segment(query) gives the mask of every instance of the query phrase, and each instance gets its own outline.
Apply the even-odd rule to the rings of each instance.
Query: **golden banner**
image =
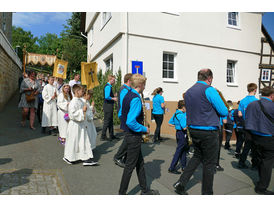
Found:
[[[57,59],[56,60],[54,64],[53,75],[55,77],[56,77],[64,79],[66,79],[67,68],[68,62],[63,60]]]
[[[81,81],[82,85],[87,85],[87,89],[93,89],[95,87],[99,86],[99,83],[97,77],[97,66],[98,66],[96,62],[92,62],[88,63],[84,62],[81,62]]]
[[[39,64],[43,66],[47,64],[47,65],[52,66],[55,62],[56,58],[57,60],[56,56],[52,55],[48,55],[32,53],[27,53],[26,58],[26,64],[31,64],[35,65]]]

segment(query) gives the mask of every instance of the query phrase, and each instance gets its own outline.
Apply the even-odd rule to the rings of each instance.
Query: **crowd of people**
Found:
[[[235,158],[239,159],[238,165],[239,169],[247,169],[246,160],[250,150],[252,158],[252,169],[258,170],[259,181],[255,188],[255,192],[259,194],[274,194],[267,189],[269,185],[274,164],[274,125],[273,121],[274,115],[274,91],[273,87],[262,88],[260,101],[255,96],[258,87],[254,82],[247,85],[248,95],[238,102],[238,108],[234,109],[232,101],[224,101],[217,90],[211,86],[213,79],[213,72],[209,69],[203,69],[198,72],[198,81],[183,94],[183,100],[179,100],[177,110],[169,121],[169,125],[175,127],[177,147],[169,168],[168,172],[172,174],[181,174],[179,180],[173,185],[177,194],[187,194],[186,185],[200,163],[203,165],[202,186],[202,194],[208,195],[213,194],[213,182],[215,172],[224,170],[219,163],[224,129],[225,137],[224,149],[231,150],[230,142],[234,129],[236,136],[236,145]],[[81,160],[84,166],[97,165],[93,158],[92,150],[96,147],[96,139],[97,133],[93,121],[95,109],[92,99],[93,90],[87,90],[81,85],[79,73],[66,85],[62,79],[49,76],[36,78],[36,72],[30,72],[20,83],[20,99],[19,106],[22,110],[22,126],[26,125],[26,120],[29,116],[31,130],[35,130],[34,121],[36,111],[42,127],[42,132],[46,132],[47,127],[50,134],[59,132],[58,139],[65,146],[63,160],[69,165]],[[144,113],[142,96],[147,80],[143,75],[127,73],[124,77],[124,83],[116,95],[111,88],[115,83],[115,76],[109,74],[107,83],[102,91],[104,101],[103,105],[104,119],[101,141],[110,141],[118,138],[114,135],[113,124],[113,111],[115,102],[118,102],[118,116],[121,123],[120,127],[123,131],[123,141],[113,159],[116,165],[124,168],[120,185],[119,194],[126,194],[133,170],[136,169],[142,195],[154,195],[160,193],[156,190],[152,190],[147,186],[141,145],[143,141],[142,134],[150,134],[149,126],[144,126]],[[152,142],[156,143],[162,140],[160,133],[165,111],[167,110],[163,95],[163,89],[159,87],[153,91],[153,106],[152,113],[156,126]],[[187,157],[191,140],[194,153],[187,163]],[[181,172],[177,170],[179,165]]]

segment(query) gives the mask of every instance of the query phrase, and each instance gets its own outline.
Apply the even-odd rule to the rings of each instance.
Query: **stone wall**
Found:
[[[3,110],[3,109],[5,105],[18,89],[18,79],[22,72],[22,64],[14,51],[11,46],[4,34],[0,30],[0,111]]]

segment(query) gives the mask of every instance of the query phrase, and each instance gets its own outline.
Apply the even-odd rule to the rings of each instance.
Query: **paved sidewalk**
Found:
[[[117,195],[123,170],[113,163],[113,156],[117,151],[122,141],[103,142],[99,141],[102,127],[99,121],[95,121],[98,133],[97,142],[97,146],[94,152],[95,159],[99,162],[100,166],[87,167],[83,167],[81,163],[73,165],[68,165],[62,160],[64,147],[57,142],[57,137],[55,136],[41,134],[41,130],[37,122],[36,125],[37,131],[31,131],[28,127],[20,127],[21,114],[17,106],[18,98],[16,95],[0,113],[0,194],[52,194],[95,195]],[[168,173],[167,171],[175,150],[176,144],[175,140],[167,138],[159,144],[146,143],[142,145],[148,184],[154,189],[158,189],[161,195],[175,195],[172,184],[178,180],[179,176]],[[225,170],[224,172],[218,172],[214,178],[214,194],[219,195],[251,195],[256,194],[254,191],[254,184],[258,179],[257,172],[249,169],[242,170],[236,169],[237,161],[233,156],[233,152],[221,149],[221,164]],[[192,195],[201,195],[201,167],[199,167],[190,180],[187,186],[188,193]],[[136,172],[133,172],[128,191],[131,195],[140,194]],[[274,191],[274,169],[272,175],[272,179],[269,189]],[[118,132],[117,137],[122,136]]]

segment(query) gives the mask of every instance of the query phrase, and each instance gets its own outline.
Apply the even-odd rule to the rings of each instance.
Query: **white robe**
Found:
[[[93,121],[93,116],[94,118],[93,111],[92,113],[93,108],[90,104],[86,99],[82,99],[82,100],[87,106],[87,108],[85,122],[91,145],[91,148],[94,149],[96,148],[96,141],[97,133],[96,128]]]
[[[57,115],[57,109],[56,98],[54,99],[52,99],[52,97],[56,91],[56,89],[53,85],[47,84],[43,89],[42,93],[42,97],[44,100],[43,108],[42,121],[42,127],[58,126]]]
[[[58,124],[59,136],[62,138],[67,138],[67,130],[68,124],[69,122],[64,119],[64,116],[67,112],[68,114],[68,106],[70,101],[70,97],[68,95],[68,100],[64,98],[64,96],[62,92],[58,95],[57,101],[58,113]]]
[[[65,146],[64,157],[70,161],[84,160],[88,160],[89,158],[93,158],[93,155],[91,146],[85,123],[85,116],[83,110],[84,103],[83,102],[80,98],[74,97],[73,98],[71,102],[70,102],[68,110],[70,119],[68,126],[66,143]]]

